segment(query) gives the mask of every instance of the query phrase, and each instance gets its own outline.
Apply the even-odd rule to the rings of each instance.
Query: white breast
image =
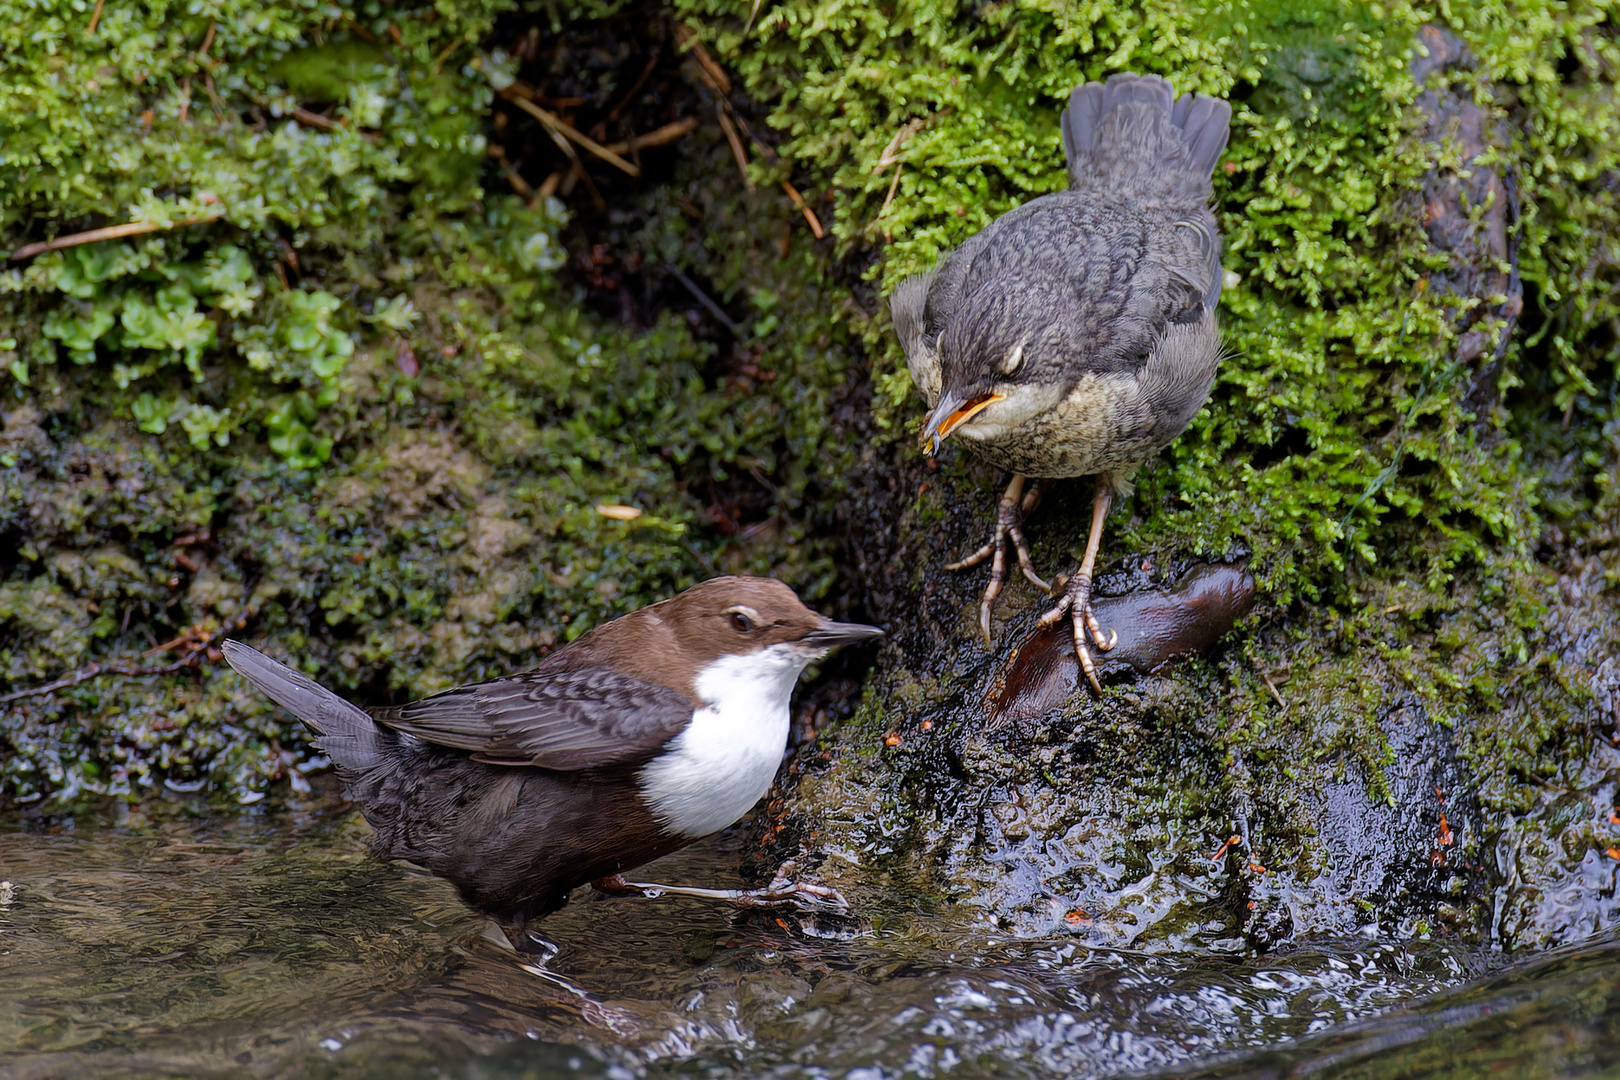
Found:
[[[801,672],[819,652],[781,643],[755,653],[724,657],[705,666],[695,682],[696,694],[708,705],[695,713],[691,725],[668,744],[666,751],[643,768],[640,776],[641,790],[653,813],[670,832],[697,838],[724,828],[741,818],[767,791],[784,754],[790,723],[789,708],[792,690]]]

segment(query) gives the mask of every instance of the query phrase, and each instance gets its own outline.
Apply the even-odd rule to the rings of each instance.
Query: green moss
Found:
[[[966,5],[940,0],[891,5],[790,2],[751,12],[731,0],[682,0],[758,99],[769,103],[785,154],[838,191],[834,232],[846,248],[877,250],[866,276],[886,289],[1019,203],[1064,184],[1056,120],[1072,86],[1122,69],[1165,73],[1177,86],[1233,98],[1233,136],[1215,185],[1228,269],[1238,278],[1223,291],[1222,324],[1228,351],[1210,404],[1175,445],[1141,474],[1128,526],[1113,526],[1110,549],[1249,556],[1263,589],[1262,631],[1246,646],[1295,703],[1281,720],[1251,662],[1230,671],[1228,747],[1239,755],[1305,738],[1323,754],[1346,752],[1377,777],[1389,754],[1376,719],[1410,693],[1444,724],[1471,718],[1462,742],[1494,808],[1524,807],[1524,788],[1577,759],[1589,703],[1585,674],[1620,635],[1597,604],[1584,650],[1575,656],[1549,631],[1570,613],[1546,599],[1559,566],[1535,567],[1531,555],[1550,530],[1560,545],[1611,536],[1617,456],[1602,432],[1615,421],[1620,350],[1609,327],[1620,311],[1620,207],[1612,180],[1620,166],[1620,114],[1613,109],[1620,45],[1611,3],[1458,6],[1171,2],[1142,5],[1024,2]],[[1431,171],[1463,166],[1452,141],[1425,141],[1410,64],[1421,26],[1439,19],[1465,38],[1474,59],[1437,80],[1484,106],[1502,132],[1486,160],[1511,179],[1522,204],[1516,255],[1531,307],[1500,368],[1456,357],[1458,300],[1439,285],[1448,257],[1429,248],[1415,194]],[[898,436],[921,412],[885,318],[865,330],[876,351],[877,414]],[[1080,532],[1039,557],[1045,566],[1077,552]],[[875,731],[905,712],[898,691]]]
[[[16,261],[0,271],[0,597],[0,677],[22,686],[239,618],[329,681],[361,693],[409,695],[514,666],[599,620],[720,569],[774,570],[817,598],[839,580],[836,500],[862,450],[834,418],[870,357],[874,421],[897,443],[920,413],[878,296],[1012,206],[1063,184],[1056,118],[1072,85],[1119,70],[1148,70],[1236,102],[1232,142],[1216,185],[1231,272],[1221,314],[1231,356],[1194,427],[1142,474],[1128,512],[1111,522],[1111,550],[1250,555],[1264,596],[1241,661],[1207,673],[1229,715],[1222,748],[1247,760],[1305,738],[1377,772],[1388,755],[1374,717],[1407,692],[1453,725],[1502,808],[1573,759],[1587,706],[1581,666],[1548,632],[1569,606],[1552,600],[1540,547],[1610,559],[1592,595],[1611,589],[1616,493],[1616,275],[1619,47],[1609,4],[1475,3],[1441,12],[1477,58],[1444,78],[1504,123],[1493,166],[1512,176],[1522,203],[1517,252],[1529,309],[1500,369],[1456,360],[1456,305],[1421,228],[1414,192],[1456,149],[1419,138],[1411,42],[1436,11],[1413,4],[955,2],[859,3],[680,0],[676,5],[764,113],[781,161],[754,160],[758,194],[741,193],[725,142],[708,126],[683,143],[674,178],[629,196],[603,235],[648,261],[698,270],[733,314],[748,311],[751,376],[670,317],[636,333],[603,323],[558,279],[567,209],[513,198],[487,164],[497,4],[276,3],[106,7],[92,36],[87,10],[22,5],[0,22],[0,52],[17,59],[0,79],[0,235],[10,247],[105,224],[150,220],[158,231]],[[220,672],[151,684],[108,681],[21,703],[6,720],[12,792],[126,788],[203,776],[254,789],[302,761],[297,734]],[[791,209],[773,183],[786,175],[813,200],[836,246],[777,245]],[[118,708],[137,718],[127,777],[46,763],[102,760],[124,736],[99,734],[94,717]],[[761,528],[733,536],[715,525],[718,490],[760,484]],[[940,487],[915,501],[919,529],[945,519]],[[1038,536],[1041,564],[1060,564],[1079,540]],[[586,12],[513,14],[556,34]],[[1298,705],[1276,716],[1257,665]],[[642,508],[632,524],[598,515],[598,502]],[[895,572],[920,587],[924,566]]]
[[[781,198],[745,198],[718,131],[690,139],[669,191],[652,187],[628,215],[644,251],[698,273],[733,310],[752,307],[751,376],[717,376],[714,346],[673,316],[637,333],[597,319],[558,277],[567,209],[482,188],[491,88],[477,47],[502,5],[107,6],[92,37],[88,9],[20,7],[1,20],[0,49],[19,60],[0,81],[0,235],[8,249],[106,223],[153,221],[151,233],[47,253],[0,268],[0,543],[0,686],[21,690],[100,663],[155,667],[183,653],[171,643],[189,630],[263,640],[356,696],[415,695],[525,665],[556,643],[722,569],[778,573],[815,598],[833,581],[832,540],[811,530],[850,454],[828,425],[829,401],[847,385],[852,352],[835,314],[849,302],[815,249],[776,250]],[[200,674],[99,679],[6,706],[0,799],[103,792],[137,798],[167,782],[251,798],[312,764],[303,733],[224,670],[204,663]],[[769,520],[745,533],[715,525],[714,499],[740,482],[769,490]],[[643,511],[629,523],[596,511],[617,502]],[[683,215],[682,199],[706,215],[701,230]]]

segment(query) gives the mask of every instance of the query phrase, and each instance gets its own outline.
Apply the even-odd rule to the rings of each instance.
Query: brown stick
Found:
[[[711,88],[719,93],[728,95],[732,90],[732,85],[728,75],[710,55],[702,43],[696,40],[696,32],[683,23],[676,26],[676,39],[678,47],[685,48],[691,42],[689,52],[697,62]]]
[[[782,180],[781,186],[805,217],[811,228],[815,238],[820,239],[824,237],[825,233],[818,218],[801,195],[788,180]]]
[[[520,95],[503,92],[506,99],[533,116],[549,129],[634,177],[640,176],[640,169],[616,153],[568,125],[559,117]]]
[[[433,70],[436,75],[441,73],[443,66],[450,58],[457,51],[466,44],[458,37],[448,45],[436,57]]]
[[[676,141],[697,128],[700,121],[695,117],[686,117],[662,126],[652,131],[613,143],[606,144],[606,148],[617,153],[628,153],[649,147],[663,145]]]
[[[104,4],[104,0],[96,0],[91,20],[88,27],[87,36],[93,36],[95,32],[101,16]]]
[[[885,199],[880,210],[878,217],[881,218],[892,202],[896,194],[904,162],[896,162],[894,174]]]
[[[616,122],[624,111],[634,100],[652,74],[661,58],[662,44],[662,36],[660,38],[657,49],[652,53],[642,71],[622,100],[609,112],[608,117],[609,122]]]
[[[530,205],[541,202],[555,194],[565,175],[564,170],[557,170],[547,176],[535,193]]]
[[[201,46],[195,55],[196,59],[199,63],[209,63],[207,55],[215,37],[217,25],[215,22],[211,22]]]
[[[209,652],[218,635],[203,631],[183,657],[169,664],[157,667],[135,667],[94,662],[79,671],[49,683],[0,696],[0,705],[23,699],[47,695],[61,689],[69,688],[103,675],[116,675],[128,678],[148,677],[168,674],[195,667],[202,656]],[[255,608],[249,608],[227,622],[219,633],[241,631],[256,614]],[[149,650],[148,654],[172,647],[187,640],[193,632],[189,632],[156,649]],[[218,660],[216,654],[209,659]]]
[[[102,675],[118,675],[126,677],[142,677],[169,674],[195,665],[196,657],[202,653],[200,649],[179,661],[161,667],[149,668],[133,668],[93,663],[73,675],[42,685],[0,696],[0,705],[27,698],[47,695],[58,690],[72,687]]]
[[[730,146],[740,174],[748,192],[753,193],[756,189],[748,171],[748,159],[735,127],[721,104],[717,102],[715,111],[717,119]]]
[[[377,37],[359,24],[349,14],[344,14],[342,18],[345,24],[360,38],[368,43],[376,43]]]
[[[488,155],[499,164],[505,177],[518,195],[527,200],[532,200],[535,194],[534,190],[508,160],[503,147],[497,144],[490,143],[488,149]]]
[[[24,246],[11,253],[9,259],[13,261],[30,258],[47,252],[90,243],[138,235],[212,221],[222,216],[221,212],[177,220],[165,225],[149,221],[129,223],[101,228]]]
[[[327,117],[301,107],[295,107],[288,111],[290,116],[307,126],[317,127],[326,130],[336,130],[342,127],[340,123]]]

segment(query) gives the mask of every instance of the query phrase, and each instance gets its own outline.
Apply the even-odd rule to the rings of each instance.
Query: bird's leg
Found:
[[[535,958],[542,965],[559,953],[559,946],[535,933],[523,922],[503,923],[491,918],[486,922],[479,936],[502,948]]]
[[[1060,601],[1038,621],[1043,628],[1053,625],[1067,613],[1071,616],[1075,651],[1081,667],[1097,695],[1102,693],[1095,664],[1086,641],[1087,633],[1099,652],[1105,652],[1117,645],[1117,633],[1112,630],[1105,636],[1091,608],[1092,577],[1104,523],[1112,501],[1112,485],[1099,476],[1087,546],[1079,571],[1069,580]]]
[[[993,557],[989,579],[980,605],[981,629],[987,643],[992,641],[990,626],[992,612],[1006,577],[1006,547],[1009,540],[1015,550],[1021,570],[1027,578],[1044,592],[1051,592],[1050,585],[1034,571],[1027,541],[1021,529],[1022,518],[1038,506],[1047,482],[1041,479],[1025,493],[1027,476],[1015,473],[997,506],[994,532],[990,541],[969,556],[947,566],[948,570],[966,569]]]
[[[785,863],[769,886],[759,889],[713,889],[652,883],[632,882],[617,874],[591,882],[594,889],[606,895],[623,897],[638,896],[653,898],[661,896],[675,896],[716,901],[744,910],[792,907],[805,911],[824,911],[847,912],[850,906],[837,890],[826,886],[792,880],[789,875],[794,866]]]

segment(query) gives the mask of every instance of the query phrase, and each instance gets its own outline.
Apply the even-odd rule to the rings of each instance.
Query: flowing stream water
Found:
[[[122,810],[0,823],[0,989],[0,1078],[141,1076],[708,1077],[1019,1077],[1148,1076],[1543,1077],[1615,1074],[1620,1068],[1620,940],[1611,937],[1525,959],[1456,944],[1355,940],[1309,944],[1278,955],[1239,957],[1180,951],[1095,951],[1066,940],[1007,940],[964,934],[921,916],[874,931],[757,914],[744,917],[688,900],[612,900],[583,893],[543,926],[561,951],[538,976],[480,937],[481,923],[443,882],[404,866],[370,860],[358,816],[327,803],[227,818],[206,812]],[[699,884],[736,884],[737,853],[724,835],[659,863],[636,877]]]

